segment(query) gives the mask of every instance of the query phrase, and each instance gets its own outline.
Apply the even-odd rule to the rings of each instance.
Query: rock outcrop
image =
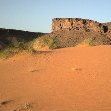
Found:
[[[99,22],[87,19],[75,18],[56,18],[52,19],[52,32],[53,36],[57,38],[60,42],[60,47],[72,47],[79,43],[85,39],[90,39],[91,43],[93,43],[95,45],[111,45],[111,25],[110,21],[109,23],[99,23]]]
[[[88,19],[74,18],[56,18],[52,19],[52,31],[55,32],[53,31],[65,30],[69,30],[67,31],[74,30],[88,32],[94,32],[103,33],[107,33],[111,31],[111,23],[109,26],[106,22],[106,24],[97,22],[97,21],[90,20]]]

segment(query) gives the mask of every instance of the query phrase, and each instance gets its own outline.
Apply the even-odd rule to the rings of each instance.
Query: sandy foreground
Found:
[[[0,111],[111,111],[111,46],[96,46],[94,47],[82,47],[70,48],[58,49],[53,51],[45,52],[38,53],[33,55],[27,54],[21,54],[5,60],[0,60]]]

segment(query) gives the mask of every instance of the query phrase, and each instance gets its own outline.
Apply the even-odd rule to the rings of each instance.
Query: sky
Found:
[[[111,0],[0,0],[0,28],[14,29],[21,30],[36,32],[51,32],[52,17],[53,18],[84,18],[94,20],[100,22],[111,22]]]

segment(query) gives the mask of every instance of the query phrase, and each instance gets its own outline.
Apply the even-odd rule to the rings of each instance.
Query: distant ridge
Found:
[[[11,39],[16,39],[16,40],[21,42],[26,41],[24,42],[30,41],[38,37],[39,36],[43,35],[46,33],[37,32],[33,32],[25,31],[21,30],[11,29],[0,28],[0,49],[1,49],[6,46],[9,46],[7,45],[11,43],[10,42],[13,40]]]

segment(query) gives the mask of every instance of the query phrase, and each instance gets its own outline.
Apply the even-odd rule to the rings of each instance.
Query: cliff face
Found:
[[[87,19],[75,18],[55,18],[53,19],[52,20],[52,32],[53,36],[57,37],[57,38],[60,42],[61,47],[72,47],[85,39],[90,39],[92,44],[97,45],[111,45],[111,25],[110,21],[109,23],[99,23],[99,22]]]
[[[91,20],[87,19],[73,18],[56,18],[52,19],[52,30],[53,32],[61,30],[69,30],[67,31],[74,30],[88,32],[92,32],[105,33],[110,32],[111,28],[111,24],[107,25],[109,24],[104,24]]]

